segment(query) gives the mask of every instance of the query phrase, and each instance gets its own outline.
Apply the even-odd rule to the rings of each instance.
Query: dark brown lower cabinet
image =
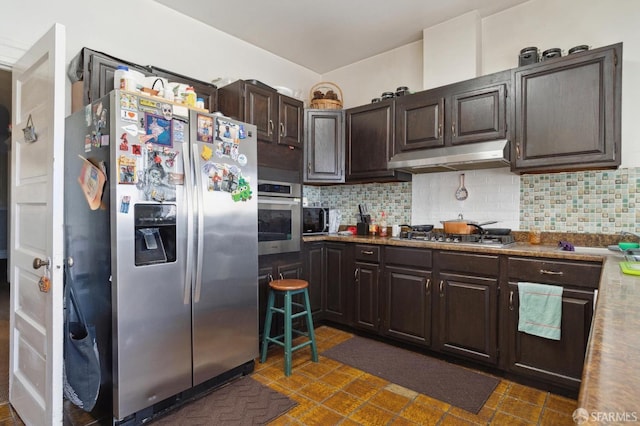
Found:
[[[378,331],[379,308],[378,306],[379,300],[378,296],[380,268],[379,264],[360,262],[355,262],[355,287],[353,321],[353,325],[358,328],[371,331]]]
[[[380,332],[385,335],[396,339],[427,346],[431,345],[431,289],[432,283],[430,271],[420,270],[403,267],[387,266],[385,270],[384,302],[383,302],[385,313]]]
[[[586,348],[588,340],[593,312],[594,291],[591,289],[563,288],[562,305],[561,337],[559,341],[543,338],[518,331],[519,306],[518,287],[517,283],[509,282],[509,295],[508,318],[509,353],[509,371],[573,389],[578,389],[580,385]]]
[[[482,255],[474,253],[439,251],[434,260],[434,267],[438,269],[437,287],[434,291],[437,308],[437,338],[434,345],[437,350],[458,355],[465,358],[493,365],[498,363],[498,293],[499,257],[494,255]]]
[[[454,353],[463,357],[480,361],[490,364],[497,364],[498,356],[498,344],[497,339],[498,283],[496,278],[473,277],[440,272],[437,293],[439,310],[438,321],[438,334],[437,349],[445,352]]]
[[[325,289],[323,295],[324,305],[324,318],[339,323],[347,325],[350,323],[349,294],[349,285],[352,281],[352,270],[348,267],[350,263],[348,260],[348,245],[339,243],[326,243],[324,259],[325,263]]]
[[[309,285],[308,289],[312,313],[315,321],[322,317],[323,305],[323,300],[325,273],[325,264],[324,260],[325,252],[325,242],[317,242],[315,243],[304,243],[304,249],[305,253],[304,278],[308,281]]]

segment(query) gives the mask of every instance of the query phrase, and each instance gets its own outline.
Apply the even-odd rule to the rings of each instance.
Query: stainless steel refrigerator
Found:
[[[127,92],[117,90],[67,118],[65,148],[65,237],[67,264],[67,286],[71,281],[87,321],[95,325],[103,379],[96,410],[111,411],[115,424],[135,424],[185,397],[189,392],[211,386],[233,375],[250,372],[258,352],[257,284],[258,254],[257,227],[257,196],[253,194],[257,184],[256,130],[252,125]]]

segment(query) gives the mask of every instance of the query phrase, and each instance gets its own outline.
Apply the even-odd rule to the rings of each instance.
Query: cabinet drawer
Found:
[[[382,250],[381,246],[370,245],[356,244],[355,247],[355,261],[363,261],[367,262],[380,263],[381,259]]]
[[[440,251],[437,258],[436,263],[439,267],[441,271],[450,271],[470,273],[474,275],[489,276],[498,276],[499,272],[499,258],[495,255],[483,255],[472,253]]]
[[[432,253],[430,250],[400,247],[385,247],[385,263],[388,264],[407,266],[419,269],[430,269],[432,266]]]
[[[524,281],[562,285],[567,285],[577,287],[598,288],[602,266],[598,263],[588,262],[581,262],[563,261],[548,259],[518,258],[512,257],[508,261],[508,273],[510,281]]]

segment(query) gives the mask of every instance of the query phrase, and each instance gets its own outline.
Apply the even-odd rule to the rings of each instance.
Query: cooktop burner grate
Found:
[[[453,234],[447,234],[439,232],[434,232],[414,231],[402,231],[399,238],[403,239],[418,240],[425,241],[440,242],[456,244],[466,244],[494,246],[505,246],[515,242],[514,236],[510,234],[506,235],[476,234],[467,234],[463,235]]]

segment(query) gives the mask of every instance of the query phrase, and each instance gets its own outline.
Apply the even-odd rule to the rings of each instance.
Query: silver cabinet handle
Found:
[[[284,124],[282,123],[280,123],[280,136],[283,137],[284,137],[285,129]]]
[[[366,255],[373,255],[374,253],[373,251],[369,250],[363,250],[362,249],[361,254]]]
[[[274,124],[272,120],[269,120],[268,133],[266,134],[271,135],[273,132],[274,128]]]
[[[452,134],[455,138],[456,134],[455,127],[455,123],[453,123],[452,126]]]
[[[354,273],[354,278],[357,282],[359,275],[359,268],[355,268]]]
[[[426,280],[425,287],[427,294],[430,290],[430,280],[431,282],[430,278]]]
[[[513,302],[513,298],[514,294],[513,290],[511,290],[509,296],[509,310],[514,310]]]
[[[272,274],[268,274],[268,278],[269,282],[275,281],[274,280]]]
[[[444,295],[444,280],[441,280],[439,285],[439,289],[440,295],[442,298]]]
[[[559,276],[563,275],[563,272],[561,271],[551,271],[543,269],[541,269],[540,272],[541,274],[548,275],[555,275]]]
[[[282,281],[284,278],[283,274],[281,273],[279,273],[279,276]]]

